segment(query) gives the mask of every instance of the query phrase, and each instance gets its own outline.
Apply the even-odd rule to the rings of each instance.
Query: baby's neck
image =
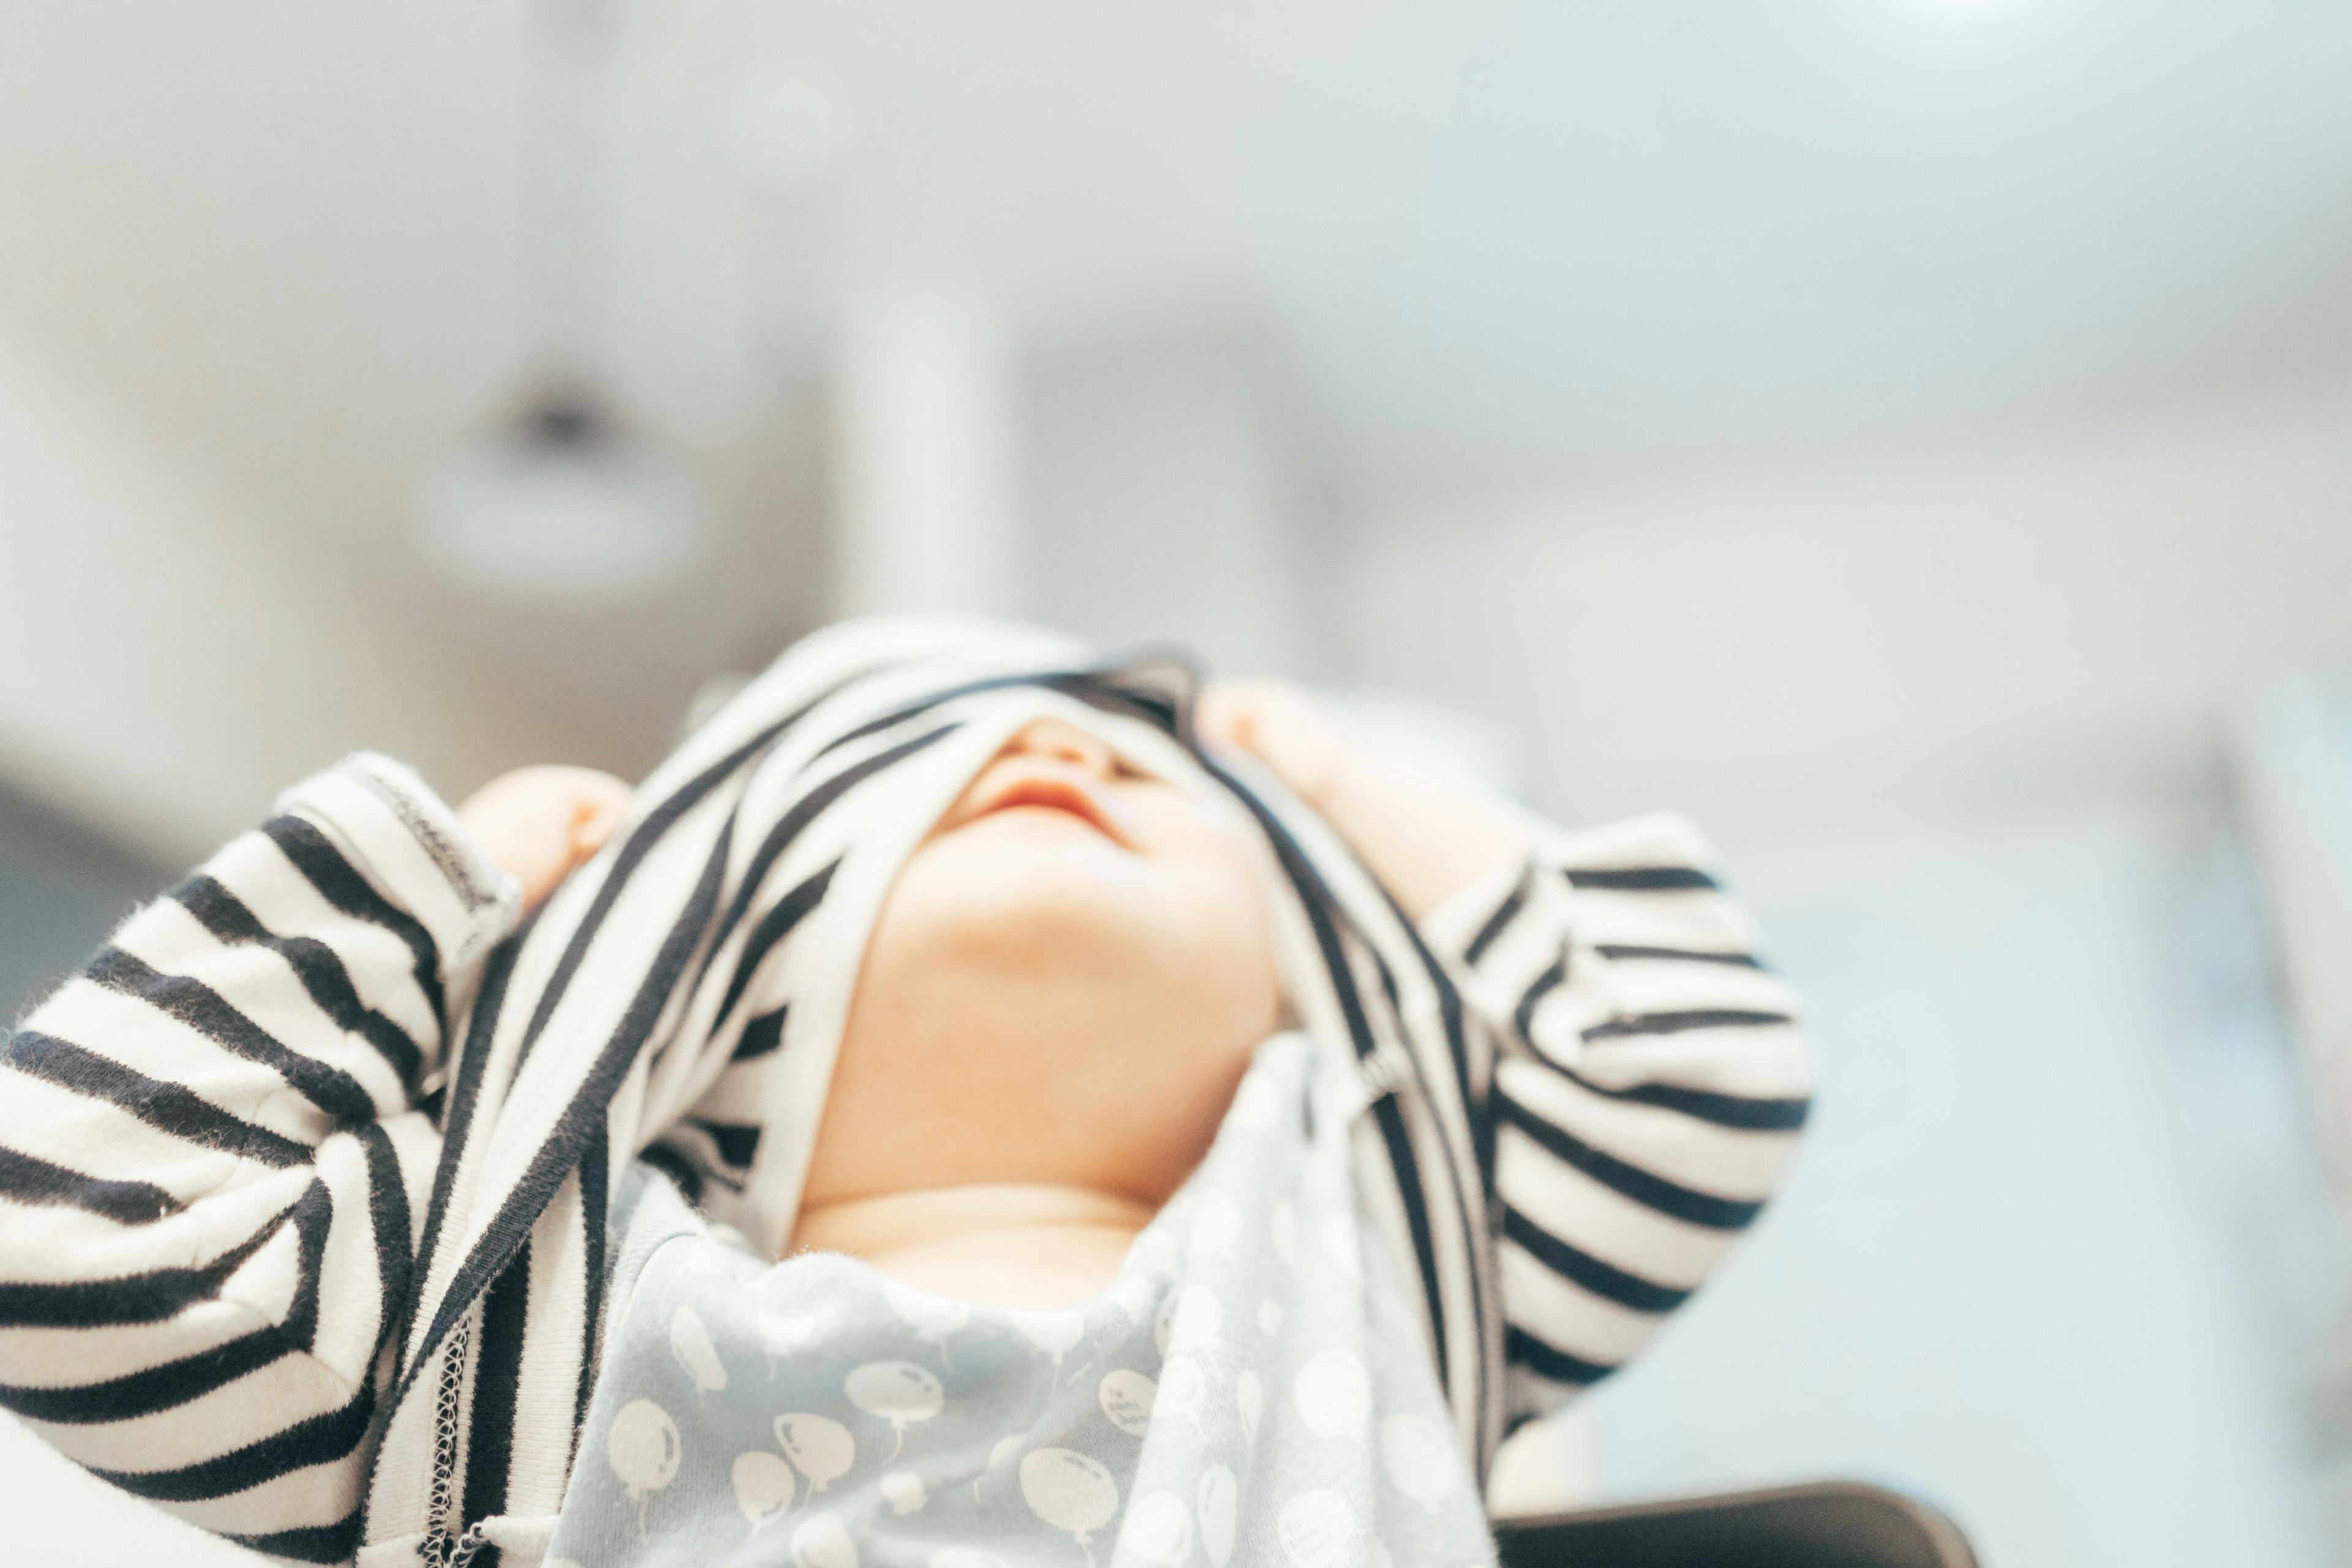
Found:
[[[1022,1308],[1068,1307],[1111,1286],[1135,1238],[1155,1212],[1139,1202],[1080,1188],[1041,1184],[971,1184],[844,1200],[803,1208],[789,1249],[833,1251],[856,1257],[892,1279],[942,1296],[989,1305]]]

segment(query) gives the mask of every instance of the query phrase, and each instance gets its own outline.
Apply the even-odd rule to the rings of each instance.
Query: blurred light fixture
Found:
[[[534,138],[523,212],[524,298],[541,317],[526,329],[539,369],[501,415],[458,441],[421,476],[414,493],[421,547],[444,574],[469,588],[516,597],[563,601],[614,601],[679,581],[700,566],[709,553],[710,521],[707,501],[688,465],[625,417],[604,379],[590,369],[602,321],[606,229],[599,142],[612,64],[612,18],[602,0],[546,0],[540,14],[535,97],[524,123]]]
[[[457,447],[425,474],[416,489],[419,520],[427,556],[450,577],[468,586],[509,595],[588,601],[625,598],[690,576],[708,555],[709,519],[700,490],[684,467],[629,427],[590,383],[542,385],[511,416]]]

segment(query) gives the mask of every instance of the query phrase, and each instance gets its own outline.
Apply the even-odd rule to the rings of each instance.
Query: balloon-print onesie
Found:
[[[1358,1217],[1347,1137],[1349,1078],[1316,1073],[1307,1040],[1286,1033],[1263,1045],[1202,1167],[1139,1237],[1109,1289],[1066,1310],[982,1307],[908,1289],[842,1255],[805,1254],[769,1266],[705,1226],[666,1179],[642,1167],[631,1177],[606,1356],[549,1561],[594,1567],[771,1563],[815,1568],[1104,1568],[1115,1564],[1447,1565],[1492,1563],[1495,1552],[1401,1271],[1404,1266]]]

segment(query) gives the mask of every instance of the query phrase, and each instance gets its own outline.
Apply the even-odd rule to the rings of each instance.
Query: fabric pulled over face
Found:
[[[482,1518],[551,1513],[562,1496],[604,1340],[608,1194],[639,1153],[678,1168],[709,1210],[772,1257],[788,1238],[864,943],[897,870],[963,786],[1020,726],[1045,711],[1080,719],[1150,773],[1230,790],[1265,837],[1285,986],[1316,1047],[1358,1072],[1362,1088],[1355,1127],[1361,1199],[1406,1261],[1453,1417],[1481,1472],[1500,1434],[1500,1320],[1486,1209],[1493,1155],[1469,1131],[1492,1075],[1445,975],[1403,916],[1326,826],[1260,770],[1202,756],[1189,736],[1190,671],[1166,658],[1116,662],[1060,635],[990,622],[898,619],[853,623],[804,640],[720,710],[643,784],[628,825],[493,957],[461,1037],[444,1114],[446,1145],[427,1210],[369,1505],[368,1539],[463,1539]],[[766,1078],[758,1121],[717,1131],[694,1126],[690,1111],[725,1074],[746,1068]]]
[[[1016,684],[961,696],[936,710],[958,731],[838,809],[848,847],[834,865],[823,902],[792,940],[759,961],[737,1012],[746,1017],[779,1020],[778,1049],[714,1062],[717,1076],[688,1087],[706,1103],[759,1107],[756,1141],[738,1136],[733,1151],[720,1139],[698,1140],[696,1118],[668,1142],[702,1182],[698,1196],[707,1214],[740,1230],[757,1250],[780,1257],[792,1233],[861,965],[878,914],[906,861],[950,805],[1015,734],[1039,718],[1055,718],[1093,733],[1135,768],[1202,796],[1226,795],[1176,739],[1153,724],[1045,686]],[[748,1146],[753,1151],[749,1165],[729,1157]],[[1267,855],[1263,868],[1271,884],[1276,869]]]

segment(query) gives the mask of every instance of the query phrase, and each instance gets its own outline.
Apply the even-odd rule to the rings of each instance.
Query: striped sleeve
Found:
[[[0,1405],[98,1476],[210,1530],[285,1559],[348,1560],[357,1541],[355,1504],[390,1309],[404,1292],[440,1137],[417,1102],[438,1069],[449,1009],[478,956],[514,922],[517,889],[467,843],[447,809],[398,763],[361,755],[289,792],[266,826],[234,841],[178,887],[131,916],[88,966],[36,1009],[0,1051]]]
[[[1684,820],[1656,816],[1584,834],[1550,837],[1525,859],[1465,889],[1427,921],[1432,944],[1454,962],[1466,1005],[1500,1043],[1492,1091],[1497,1240],[1512,1421],[1547,1413],[1626,1362],[1703,1280],[1756,1216],[1790,1162],[1809,1108],[1810,1069],[1791,991],[1759,961],[1748,920],[1717,883],[1706,842]]]

